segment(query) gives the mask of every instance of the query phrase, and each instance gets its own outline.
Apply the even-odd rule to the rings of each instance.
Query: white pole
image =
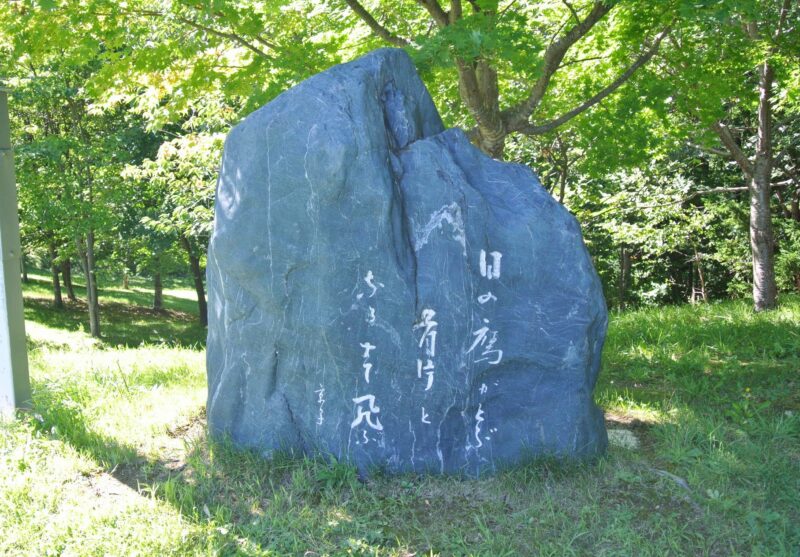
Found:
[[[30,407],[31,399],[20,273],[21,254],[17,198],[13,160],[13,152],[11,146],[7,89],[0,87],[0,247],[2,254],[0,261],[0,414],[12,414],[16,408]]]

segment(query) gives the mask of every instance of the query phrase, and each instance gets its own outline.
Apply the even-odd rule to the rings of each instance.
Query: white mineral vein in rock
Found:
[[[418,228],[415,232],[415,242],[414,249],[418,252],[424,245],[428,243],[430,236],[435,230],[443,227],[443,223],[446,222],[453,228],[453,239],[457,241],[461,244],[463,254],[466,258],[466,236],[460,207],[455,201],[449,205],[444,206],[432,214],[427,224],[423,228]]]

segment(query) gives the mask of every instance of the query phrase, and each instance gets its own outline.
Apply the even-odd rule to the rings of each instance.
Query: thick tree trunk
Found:
[[[477,123],[476,132],[471,139],[478,148],[494,158],[502,160],[504,153],[506,138],[508,134],[500,112],[499,103],[499,93],[497,73],[486,61],[467,62],[459,59],[456,65],[458,70],[460,95],[469,109]]]
[[[714,123],[712,127],[741,169],[747,181],[750,195],[750,241],[753,263],[753,298],[755,311],[762,311],[775,307],[777,294],[774,263],[774,237],[770,213],[771,178],[773,161],[772,142],[772,90],[774,75],[771,65],[767,60],[759,66],[758,133],[754,161],[749,158],[738,144],[730,130],[721,122]]]
[[[207,305],[204,288],[203,274],[201,268],[199,258],[195,254],[190,242],[186,236],[181,233],[180,238],[181,245],[186,251],[189,259],[191,272],[193,277],[198,303],[198,311],[201,322],[204,326],[208,324],[207,311]]]
[[[153,310],[158,311],[163,311],[163,288],[161,272],[159,271],[155,271],[153,279],[154,294],[153,303]]]
[[[100,312],[96,279],[94,247],[94,236],[93,231],[89,231],[85,237],[77,239],[77,246],[79,257],[86,279],[86,284],[87,302],[91,336],[95,338],[100,338]]]
[[[772,123],[771,106],[773,70],[768,62],[763,62],[759,69],[758,137],[755,162],[750,183],[750,239],[753,262],[753,289],[754,307],[757,312],[773,308],[776,304],[777,292],[774,263],[774,236],[772,226],[770,207],[770,185],[772,169]]]
[[[64,305],[59,277],[59,269],[56,262],[57,256],[57,250],[54,243],[51,242],[48,246],[50,260],[52,283],[54,299],[53,300],[53,305],[55,308],[62,309]]]
[[[73,302],[77,301],[73,286],[71,272],[71,268],[72,268],[70,259],[67,259],[62,262],[61,268],[61,272],[63,279],[63,283],[66,290],[68,299]]]
[[[770,208],[770,201],[769,174],[759,173],[757,168],[756,175],[751,182],[750,195],[750,241],[753,260],[753,291],[754,307],[756,311],[762,311],[775,307],[777,291],[776,285],[774,262],[774,236],[772,226]]]

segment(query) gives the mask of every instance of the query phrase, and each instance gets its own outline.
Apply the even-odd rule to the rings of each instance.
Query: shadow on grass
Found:
[[[169,504],[201,530],[201,536],[213,555],[302,555],[307,554],[356,555],[434,555],[508,555],[533,554],[536,543],[574,543],[574,538],[559,541],[559,529],[568,529],[587,509],[600,513],[597,494],[617,505],[633,505],[635,509],[666,509],[685,526],[700,531],[707,527],[704,516],[689,498],[665,480],[635,464],[622,464],[627,480],[621,484],[616,480],[613,465],[603,461],[592,465],[541,460],[479,480],[405,475],[391,478],[377,475],[364,484],[357,479],[354,469],[346,465],[277,454],[267,461],[254,451],[238,450],[228,443],[211,440],[205,435],[205,420],[201,414],[170,430],[170,436],[186,439],[187,446],[180,458],[147,457],[132,447],[92,431],[80,410],[80,392],[72,400],[61,392],[46,393],[37,389],[34,408],[43,416],[38,427],[51,435],[55,425],[57,437],[99,464],[105,472],[143,496],[150,496]],[[577,546],[580,554],[592,554],[604,533],[600,527]],[[540,512],[554,522],[537,534],[525,531],[540,518]],[[660,510],[649,519],[655,529]],[[532,506],[531,497],[537,497],[539,506]],[[644,477],[633,477],[638,470]]]
[[[156,458],[91,429],[91,418],[81,411],[89,395],[69,385],[51,391],[47,384],[35,384],[34,404],[40,430],[55,435],[92,459],[124,485],[169,503],[210,536],[213,553],[249,553],[242,543],[251,543],[261,555],[261,545],[282,554],[301,554],[308,549],[331,554],[367,554],[372,544],[392,548],[404,547],[404,540],[415,540],[412,550],[423,555],[435,548],[445,554],[533,554],[517,546],[518,530],[547,517],[535,511],[529,518],[534,522],[497,524],[496,517],[528,517],[532,494],[545,499],[552,489],[559,496],[547,501],[564,519],[547,530],[548,535],[564,530],[582,518],[583,506],[598,514],[601,507],[585,500],[572,507],[563,502],[582,493],[602,494],[601,500],[614,499],[624,513],[635,512],[644,532],[659,531],[659,520],[676,520],[671,531],[692,531],[700,540],[719,523],[725,522],[720,538],[735,537],[745,518],[759,522],[758,543],[791,541],[787,525],[798,523],[792,480],[796,473],[797,419],[780,417],[800,404],[797,374],[800,351],[800,324],[797,319],[704,317],[705,309],[685,309],[624,315],[613,320],[598,395],[607,402],[621,398],[631,405],[670,405],[681,410],[677,419],[633,428],[644,439],[643,464],[632,458],[610,474],[593,469],[560,475],[557,482],[548,483],[540,468],[527,467],[505,474],[496,483],[420,480],[409,476],[378,483],[379,489],[363,489],[349,467],[275,455],[272,460],[207,439],[202,415],[171,430],[170,437],[189,443],[183,452],[161,451]],[[594,526],[572,537],[584,536],[582,553],[589,554],[603,541],[603,529]],[[125,332],[128,322],[150,310],[122,305],[116,327]],[[747,553],[753,543],[746,529],[723,554]],[[678,487],[667,477],[655,489],[652,466],[669,470],[689,488]],[[699,547],[683,540],[679,554],[701,554]],[[52,308],[38,308],[44,314],[31,317],[45,325]],[[157,328],[163,319],[154,315],[143,320]],[[490,545],[493,536],[507,544],[501,548]],[[771,545],[764,553],[781,553]],[[144,337],[144,329],[130,333]],[[483,531],[483,538],[467,538]]]
[[[493,478],[466,482],[455,478],[428,478],[412,475],[389,478],[377,475],[366,485],[358,479],[354,468],[344,464],[275,453],[268,461],[254,451],[236,449],[231,443],[207,438],[204,418],[201,414],[170,430],[169,435],[186,440],[186,449],[179,459],[141,455],[136,448],[91,430],[89,418],[81,413],[81,392],[48,391],[43,383],[35,388],[34,405],[41,418],[36,423],[42,433],[53,435],[100,465],[103,471],[141,495],[151,496],[169,504],[203,531],[204,543],[213,554],[232,555],[292,555],[315,554],[352,555],[395,554],[434,554],[434,547],[443,554],[468,554],[476,544],[484,549],[480,554],[503,555],[521,554],[507,549],[494,551],[492,528],[502,527],[493,521],[513,511],[510,501],[525,485],[540,483],[547,477],[567,483],[593,476],[590,466],[557,466],[545,463],[531,465],[503,474],[503,479]],[[515,501],[518,513],[529,507],[528,497],[522,495]],[[476,521],[485,527],[481,536],[475,535]],[[517,543],[511,534],[502,544]],[[441,535],[444,542],[429,539]]]
[[[210,522],[215,528],[204,530],[204,545],[212,546],[213,554],[250,554],[235,550],[244,538],[255,544],[275,545],[274,535],[291,536],[277,545],[282,547],[291,555],[303,541],[288,533],[288,524],[281,525],[281,518],[297,513],[299,504],[312,504],[321,516],[338,504],[336,500],[361,487],[352,468],[278,454],[268,461],[252,451],[236,449],[228,442],[209,439],[206,434],[205,417],[202,413],[169,430],[169,436],[185,442],[185,450],[155,458],[141,453],[134,447],[92,430],[89,418],[83,414],[83,392],[69,386],[52,389],[44,382],[34,384],[33,426],[42,433],[67,443],[79,453],[97,463],[101,470],[140,495],[154,497],[171,505],[190,522],[206,529]],[[256,527],[256,521],[263,517],[266,506],[276,522]],[[293,493],[288,499],[281,499],[288,489]],[[281,509],[274,508],[276,504],[287,506]]]
[[[197,317],[180,309],[193,306],[191,301],[164,294],[165,309],[161,311],[152,310],[146,304],[153,300],[145,293],[132,291],[126,292],[102,290],[100,294],[100,304],[102,344],[113,347],[131,347],[143,344],[164,344],[181,347],[205,346],[206,330]],[[87,304],[80,297],[74,302],[67,300],[63,309],[54,308],[51,300],[39,297],[26,296],[24,300],[25,318],[49,327],[75,332],[88,330]],[[76,288],[76,294],[81,295],[83,290]]]

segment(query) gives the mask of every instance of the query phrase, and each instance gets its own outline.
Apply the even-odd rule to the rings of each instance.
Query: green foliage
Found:
[[[358,486],[357,471],[353,466],[344,462],[340,462],[332,458],[330,462],[325,465],[321,465],[316,472],[316,477],[317,481],[323,489],[330,491],[340,491],[346,489],[353,489]]]
[[[776,256],[776,272],[779,288],[786,291],[796,290],[800,290],[800,222],[788,219],[784,219],[780,221],[782,225],[778,231],[778,235],[781,240],[780,249]]]
[[[223,133],[190,133],[161,144],[156,159],[144,161],[139,167],[129,167],[124,175],[137,179],[142,187],[153,189],[151,196],[158,205],[151,216],[142,217],[144,225],[160,233],[175,235],[181,234],[189,237],[206,238],[210,235],[213,216],[213,199],[224,137]]]
[[[214,187],[223,134],[245,115],[311,74],[385,44],[342,2],[226,0],[179,1],[166,4],[152,1],[55,0],[36,3],[15,3],[0,15],[0,71],[15,85],[14,126],[17,136],[23,235],[28,254],[48,261],[47,245],[57,244],[57,262],[72,257],[74,236],[90,228],[97,233],[99,267],[149,275],[185,272],[187,253],[179,243],[186,238],[195,254],[204,252],[211,222]],[[798,14],[793,3],[785,15],[778,0],[736,0],[648,2],[621,0],[568,51],[535,111],[534,125],[568,112],[618,77],[663,28],[671,29],[657,56],[597,106],[542,137],[514,136],[506,142],[506,157],[537,169],[549,189],[579,217],[612,305],[617,303],[620,248],[634,254],[629,302],[660,303],[688,300],[692,273],[705,272],[712,298],[748,292],[750,278],[745,195],[694,196],[703,190],[742,186],[741,173],[726,159],[701,149],[719,146],[707,125],[725,116],[745,148],[753,141],[758,96],[754,68],[767,57],[776,69],[775,111],[777,116],[775,181],[796,176],[798,121],[798,29],[787,24],[775,31]],[[362,2],[385,28],[411,41],[408,47],[447,124],[471,128],[475,124],[460,95],[455,59],[487,63],[497,72],[499,110],[512,108],[530,93],[531,85],[542,75],[546,48],[592,9],[592,2],[497,3],[489,0],[462,4],[463,16],[447,26],[434,25],[423,5],[389,0]],[[791,219],[784,216],[797,194],[797,180],[776,209],[778,283],[786,292],[796,287],[796,236]],[[700,258],[700,270],[691,271],[691,258]]]

